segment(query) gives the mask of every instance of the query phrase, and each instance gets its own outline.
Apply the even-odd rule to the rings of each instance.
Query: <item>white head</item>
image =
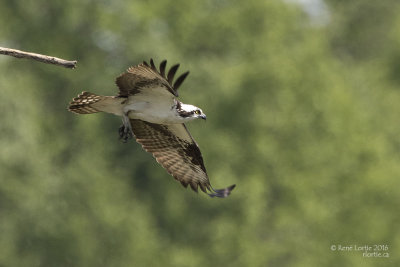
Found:
[[[199,118],[206,120],[206,116],[201,109],[193,105],[188,104],[184,104],[180,102],[177,102],[176,109],[178,114],[184,121],[188,121],[193,120]]]

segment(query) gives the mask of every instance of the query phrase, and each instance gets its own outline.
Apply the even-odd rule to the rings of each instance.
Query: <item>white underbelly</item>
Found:
[[[137,112],[129,112],[129,118],[134,119],[138,119],[149,122],[159,124],[175,124],[184,122],[182,120],[178,118],[165,116],[161,116],[158,114],[145,113]]]
[[[137,99],[134,101],[129,101],[123,108],[125,113],[128,114],[128,117],[134,119],[139,119],[153,123],[162,124],[167,124],[182,123],[181,119],[176,113],[173,102],[161,101],[154,102],[144,101],[136,101]]]

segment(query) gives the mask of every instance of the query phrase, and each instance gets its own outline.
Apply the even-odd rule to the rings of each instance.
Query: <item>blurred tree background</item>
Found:
[[[78,60],[78,69],[71,70],[32,61],[0,56],[0,266],[400,266],[400,193],[400,89],[400,2],[395,0],[263,1],[259,0],[149,1],[40,0],[30,1],[0,0],[0,46]],[[116,94],[115,78],[127,68],[153,57],[158,63],[165,58],[170,64],[181,63],[180,73],[186,70],[192,71],[180,90],[182,101],[200,106],[208,116],[207,122],[195,121],[188,125],[203,153],[212,184],[217,188],[236,183],[237,187],[228,199],[215,199],[186,190],[170,176],[134,141],[124,144],[118,141],[119,118],[106,114],[77,116],[65,110],[69,101],[83,90],[109,95]],[[389,258],[366,258],[359,252],[330,251],[331,245],[369,245],[388,244]]]

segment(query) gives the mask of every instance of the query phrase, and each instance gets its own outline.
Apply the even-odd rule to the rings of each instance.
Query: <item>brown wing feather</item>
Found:
[[[166,80],[150,67],[144,64],[138,64],[140,65],[130,67],[127,71],[122,74],[116,79],[116,83],[120,90],[119,95],[125,97],[139,93],[142,90],[148,87],[152,87],[163,86],[174,95],[176,94],[172,88]]]
[[[137,66],[133,66],[129,68],[116,79],[116,83],[120,91],[119,96],[125,97],[136,94],[145,88],[161,86],[166,88],[170,93],[177,97],[178,97],[177,89],[186,77],[189,72],[185,73],[180,77],[180,82],[177,81],[173,86],[172,82],[175,74],[180,64],[175,65],[170,69],[168,73],[168,78],[165,74],[166,60],[162,61],[160,65],[160,71],[158,71],[154,63],[153,59],[150,59],[150,65],[145,61]]]
[[[186,128],[184,124],[165,125],[155,124],[139,120],[131,119],[132,130],[137,142],[141,144],[146,151],[153,154],[156,159],[176,180],[180,181],[182,185],[186,187],[189,185],[193,190],[197,192],[199,187],[204,192],[210,191],[209,196],[225,197],[229,195],[234,186],[229,187],[224,189],[214,190],[210,184],[206,171],[201,153],[197,145]]]

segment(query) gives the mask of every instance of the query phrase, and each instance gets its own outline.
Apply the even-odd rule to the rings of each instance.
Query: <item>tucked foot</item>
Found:
[[[124,143],[126,143],[130,138],[131,140],[133,136],[130,127],[126,127],[125,125],[121,125],[119,128],[119,139]]]

